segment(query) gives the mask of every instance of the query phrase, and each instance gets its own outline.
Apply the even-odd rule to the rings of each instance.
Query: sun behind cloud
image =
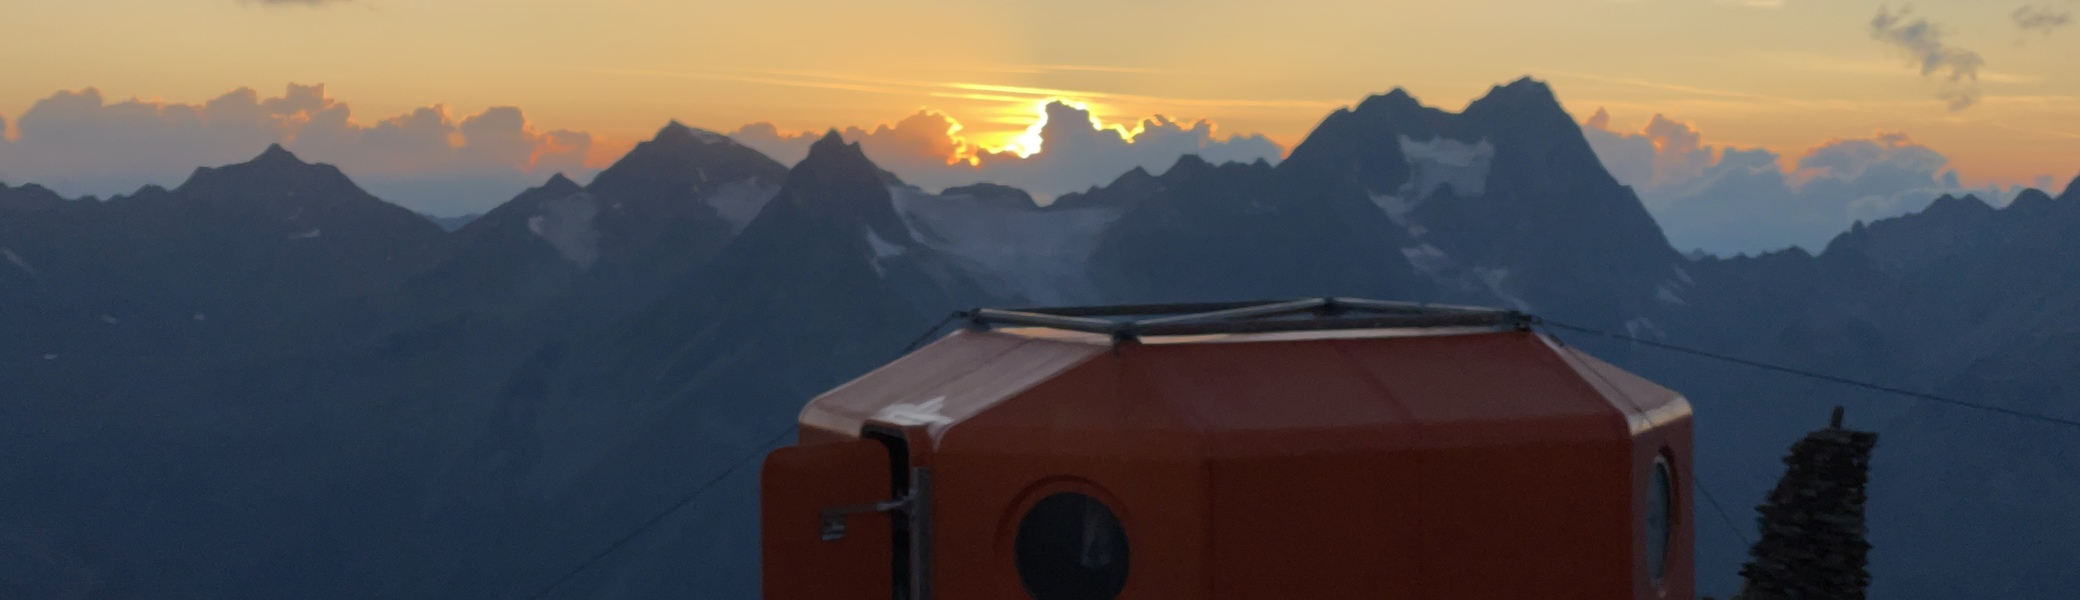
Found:
[[[1279,161],[1286,149],[1262,135],[1216,135],[1216,125],[1207,119],[1186,122],[1159,115],[1138,120],[1131,126],[1107,123],[1096,116],[1103,106],[1087,100],[1051,96],[1037,101],[1021,100],[1006,105],[1012,119],[991,118],[989,122],[1014,126],[978,134],[947,112],[926,107],[892,124],[840,129],[843,138],[860,144],[869,157],[909,183],[931,189],[985,182],[1018,186],[1043,199],[1100,185],[1136,168],[1160,174],[1187,153],[1213,162]],[[787,164],[800,160],[818,134],[812,131],[786,132],[770,123],[752,123],[728,135]]]

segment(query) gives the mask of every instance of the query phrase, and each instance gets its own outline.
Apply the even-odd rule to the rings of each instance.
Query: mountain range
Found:
[[[1747,258],[1683,257],[1631,191],[1610,176],[1546,84],[1527,79],[1499,86],[1458,113],[1425,106],[1399,89],[1332,113],[1282,163],[1211,163],[1189,155],[1159,174],[1142,169],[1041,206],[1020,189],[986,184],[930,191],[902,182],[833,132],[791,169],[724,136],[671,123],[584,186],[559,175],[464,225],[438,224],[366,194],[338,170],[271,147],[248,163],[197,170],[184,185],[107,199],[67,199],[34,185],[0,187],[0,598],[530,597],[697,489],[709,490],[560,587],[558,597],[757,597],[755,469],[741,466],[787,432],[803,401],[887,361],[952,310],[976,306],[1230,300],[1335,295],[1513,306],[1556,321],[2031,412],[2080,419],[2080,195],[2080,180],[2058,197],[2035,190],[1998,209],[1974,198],[1937,198],[1922,212],[1853,227],[1816,254],[1795,248]],[[1639,345],[1563,333],[1562,338],[1685,392],[1698,409],[1695,513],[1702,593],[1731,594],[1756,504],[1779,472],[1782,448],[1843,404],[1856,426],[1881,432],[1870,502],[1875,596],[2055,598],[2080,585],[2080,519],[2057,499],[2080,497],[2080,436],[2042,423],[1698,360]]]

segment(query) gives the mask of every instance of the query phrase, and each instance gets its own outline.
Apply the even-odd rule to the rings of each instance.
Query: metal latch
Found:
[[[874,504],[842,506],[823,509],[820,514],[821,523],[820,540],[827,542],[843,539],[847,531],[845,520],[847,515],[864,513],[907,512],[912,504],[908,497]]]

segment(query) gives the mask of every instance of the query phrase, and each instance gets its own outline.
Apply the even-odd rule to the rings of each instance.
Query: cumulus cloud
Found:
[[[1132,127],[1105,125],[1094,118],[1089,110],[1055,100],[1044,105],[1037,124],[1021,139],[1025,153],[1008,149],[985,149],[961,136],[959,121],[939,112],[923,110],[891,125],[884,124],[869,130],[851,126],[840,133],[848,140],[860,143],[864,152],[876,163],[913,184],[930,189],[985,182],[1015,186],[1045,199],[1103,184],[1136,167],[1159,173],[1185,154],[1195,154],[1213,162],[1279,161],[1285,149],[1261,135],[1218,136],[1214,123],[1203,120],[1187,123],[1159,115],[1140,121]],[[816,137],[810,132],[783,132],[770,123],[754,123],[728,135],[787,164],[800,160]]]
[[[1658,115],[1637,133],[1612,130],[1607,113],[1601,111],[1584,125],[1584,134],[1613,175],[1636,190],[1678,249],[1700,249],[1716,254],[1755,253],[1797,245],[1816,251],[1857,220],[1869,221],[1919,210],[1938,195],[1971,193],[1996,204],[2009,200],[2015,190],[1965,189],[1945,156],[1898,133],[1880,133],[1865,139],[1830,140],[1808,149],[1787,167],[1782,156],[1769,150],[1710,146],[1702,143],[1703,135],[1690,125]]]
[[[1918,66],[1923,77],[1937,76],[1942,78],[1938,96],[1947,101],[1951,110],[1961,110],[1975,104],[1979,96],[1977,83],[1980,69],[1986,63],[1978,53],[1946,44],[1942,39],[1944,32],[1939,26],[1918,18],[1910,20],[1911,7],[1904,7],[1897,12],[1891,11],[1888,6],[1882,6],[1870,23],[1871,38],[1897,49]]]
[[[378,196],[421,211],[444,215],[484,211],[555,171],[582,177],[589,174],[594,140],[585,132],[536,130],[515,107],[496,107],[458,119],[437,105],[369,123],[355,120],[348,105],[328,96],[322,85],[289,85],[280,97],[266,97],[243,87],[197,105],[132,99],[111,102],[98,90],[61,91],[35,103],[16,119],[14,140],[0,145],[0,178],[41,183],[68,194],[105,196],[129,192],[144,184],[177,185],[196,167],[243,162],[272,143],[281,143],[306,160],[335,164]]]
[[[2073,19],[2072,9],[2049,5],[2027,5],[2018,9],[2012,14],[2012,18],[2017,27],[2025,32],[2034,31],[2048,34],[2071,23]]]

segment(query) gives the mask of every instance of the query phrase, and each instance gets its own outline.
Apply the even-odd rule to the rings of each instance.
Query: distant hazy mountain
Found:
[[[432,221],[443,230],[452,232],[483,216],[482,213],[470,213],[462,215],[446,217],[440,217],[428,215],[425,217],[429,220]]]
[[[711,259],[772,199],[788,169],[761,154],[720,135],[689,128],[674,121],[582,187],[558,174],[454,232],[439,263],[413,279],[407,307],[442,318],[462,313],[541,321],[610,320],[649,305],[685,276]]]
[[[1671,322],[1670,338],[1720,352],[1869,380],[2032,413],[2080,419],[2080,352],[2080,237],[2080,180],[2057,199],[2033,189],[1999,210],[1975,198],[1941,197],[1920,212],[1856,227],[1837,237],[1817,257],[1796,249],[1752,258],[1706,259],[1691,268],[1699,283],[1683,320]],[[1960,589],[1997,597],[2051,597],[2080,581],[2065,559],[2080,551],[2080,522],[2052,498],[2080,497],[2080,445],[2069,428],[1771,375],[1711,369],[1694,361],[1643,353],[1642,366],[1700,400],[1699,438],[1719,441],[1698,463],[1722,490],[1756,490],[1768,482],[1754,467],[1776,453],[1740,439],[1789,439],[1797,427],[1776,417],[1817,402],[1847,402],[1853,417],[1884,435],[1874,461],[1870,511],[1875,596],[1934,597]],[[1701,549],[1729,562],[1738,541],[1701,526]]]
[[[756,597],[755,468],[727,470],[784,433],[805,399],[888,360],[950,310],[981,305],[1213,300],[1338,294],[1515,306],[1571,323],[2048,414],[2080,417],[2080,270],[2080,181],[2058,198],[2034,192],[1999,210],[1972,199],[1941,198],[1921,212],[1852,228],[1817,256],[1799,251],[1729,259],[1677,255],[1633,193],[1610,177],[1546,85],[1528,79],[1499,87],[1458,114],[1424,106],[1398,89],[1332,114],[1279,166],[1182,159],[1158,176],[1141,169],[1041,207],[1024,190],[984,184],[927,193],[885,172],[833,134],[790,169],[724,137],[671,123],[583,187],[558,175],[454,231],[364,194],[335,169],[271,148],[250,163],[200,171],[186,184],[107,200],[67,200],[36,186],[0,187],[0,595],[0,597],[527,597],[689,492],[729,472],[714,489],[571,581],[561,597]],[[1889,397],[1570,335],[1570,341],[1682,389],[1699,408],[1696,485],[1726,505],[1740,524],[1779,472],[1779,452],[1840,402],[1858,427],[1881,431],[1870,512],[1878,597],[1954,598],[1951,586],[2012,598],[2057,597],[2080,581],[2061,561],[2080,552],[2080,520],[2057,500],[2080,496],[2080,437],[2008,417]],[[1713,515],[1698,514],[1701,593],[1729,594],[1744,549]]]
[[[0,246],[8,250],[8,304],[20,309],[0,311],[5,330],[33,334],[0,336],[0,353],[39,359],[55,353],[53,360],[111,360],[110,353],[125,354],[124,360],[179,360],[218,355],[256,356],[311,348],[338,336],[352,337],[373,318],[362,300],[387,292],[424,266],[443,236],[439,228],[414,214],[364,193],[334,167],[304,163],[276,145],[248,163],[198,170],[175,190],[147,187],[134,194],[106,200],[62,200],[40,188],[27,187],[0,194]]]

